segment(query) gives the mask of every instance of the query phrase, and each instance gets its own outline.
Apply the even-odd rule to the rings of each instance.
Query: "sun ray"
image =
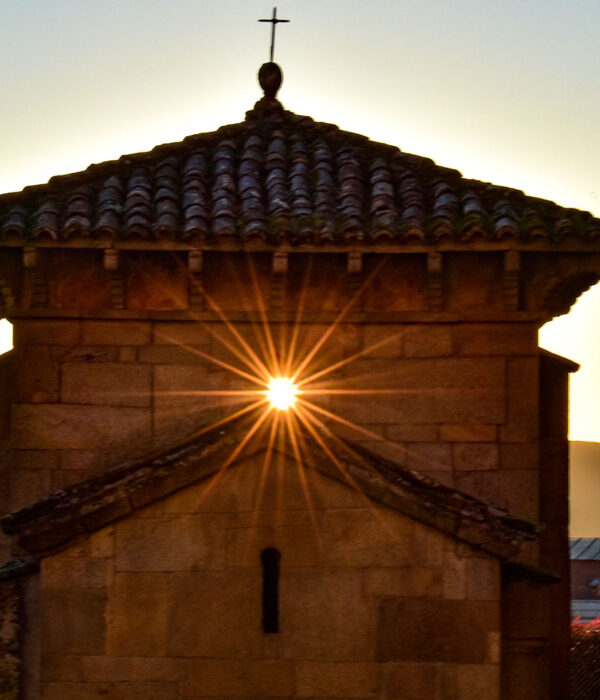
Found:
[[[240,345],[248,354],[255,363],[265,377],[269,377],[269,372],[267,367],[258,356],[232,323],[222,311],[218,305],[205,290],[204,295],[212,309],[215,311],[221,320]]]
[[[242,352],[220,335],[211,325],[200,319],[199,314],[191,311],[187,311],[191,318],[200,324],[205,329],[244,364],[250,369],[258,375],[262,375],[268,379],[268,373],[266,368],[254,352],[254,360],[255,364]],[[207,293],[203,285],[199,284],[186,266],[177,258],[180,264],[185,270],[191,285],[195,287],[209,303],[230,332],[248,355],[253,355],[252,349],[243,339],[215,301]],[[195,351],[196,349],[182,343],[175,343],[182,347],[184,347],[190,351]],[[159,337],[169,337],[158,332]]]
[[[292,378],[294,382],[327,341],[336,328],[340,324],[357,300],[379,272],[385,261],[385,259],[379,262],[360,287],[352,296],[335,319],[299,365],[295,370]]]
[[[296,407],[296,413],[299,419],[332,462],[351,486],[355,489],[362,499],[372,505],[357,483],[347,471],[341,462],[319,434],[313,425],[313,422],[316,422],[318,426],[327,429],[322,422],[300,407]]]
[[[229,466],[238,456],[250,441],[269,415],[270,410],[266,409],[255,421],[244,437],[240,441],[210,480],[201,497],[205,498],[218,482],[226,471]]]
[[[201,358],[213,363],[252,382],[261,386],[265,386],[265,381],[263,381],[254,375],[247,372],[213,356],[189,345],[175,341],[172,337],[164,333],[157,333],[157,335],[163,339],[171,341],[178,346]],[[264,379],[268,380],[268,373]],[[256,369],[251,366],[249,365],[251,369]]]
[[[267,401],[266,398],[248,405],[247,405],[231,414],[228,415],[209,424],[203,426],[198,430],[182,439],[181,442],[192,440],[225,425],[234,420],[261,407],[266,405]]]
[[[199,396],[244,397],[249,397],[264,396],[266,390],[194,390],[184,391],[179,390],[175,391],[167,391],[155,392],[155,395],[160,396]]]
[[[366,348],[315,373],[303,379],[298,381],[298,385],[300,386],[313,381],[318,378],[326,375],[350,363],[363,356],[367,355],[374,350],[379,348],[395,339],[403,334],[405,331],[400,331]]]
[[[306,469],[302,458],[297,440],[297,430],[294,424],[294,414],[290,412],[285,415],[286,423],[291,444],[296,463],[301,484],[306,501],[310,519],[314,529],[316,538],[320,547],[320,537],[317,519],[313,501],[306,476]]]
[[[270,428],[265,455],[261,469],[256,495],[256,499],[253,510],[251,521],[252,528],[256,525],[256,522],[262,501],[267,475],[271,464],[271,460],[275,441],[278,431],[280,416],[278,412],[274,412]]]
[[[266,316],[265,306],[253,261],[250,255],[247,255],[250,274],[255,295],[257,299],[260,317],[262,322],[262,326],[268,352],[270,356],[272,367],[271,375],[276,374],[281,374],[281,369],[271,331],[270,325]]]
[[[300,328],[300,321],[303,313],[308,291],[308,285],[312,269],[312,254],[308,260],[298,303],[298,306],[292,332],[292,336],[290,340],[290,345],[287,351],[284,367],[286,376],[290,375],[294,361],[294,356]]]
[[[412,389],[335,389],[303,389],[299,394],[316,396],[323,395],[397,395],[413,393],[416,391]]]
[[[380,435],[367,429],[362,426],[337,415],[334,413],[309,401],[298,399],[298,403],[302,404],[308,411],[314,411],[334,420],[345,426],[355,430],[374,440],[385,442],[392,445],[396,445],[396,443],[387,440]]]
[[[389,524],[385,522],[382,516],[371,499],[364,493],[360,487],[343,466],[312,425],[308,421],[306,426],[317,440],[328,456],[340,470],[349,483],[356,491],[359,497],[367,507],[373,517],[379,524],[394,540],[401,541],[401,539]],[[306,411],[306,419],[309,421],[314,421],[316,425],[327,432],[330,438],[337,442],[344,451],[351,454],[361,462],[370,472],[373,468],[358,454],[353,450],[337,436],[328,429],[326,425],[315,416]]]

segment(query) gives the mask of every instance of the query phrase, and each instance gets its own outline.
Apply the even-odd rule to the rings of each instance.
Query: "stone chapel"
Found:
[[[0,699],[5,700],[220,700],[227,699],[562,700],[568,696],[569,600],[567,441],[568,375],[578,366],[537,347],[538,327],[569,308],[579,294],[600,279],[600,219],[505,187],[471,180],[430,160],[285,110],[276,98],[277,67],[271,62],[262,73],[265,94],[242,122],[99,165],[0,197],[0,301],[2,314],[14,324],[14,349],[0,359],[2,566],[0,570]],[[295,404],[286,411],[268,401],[271,377],[296,382]]]

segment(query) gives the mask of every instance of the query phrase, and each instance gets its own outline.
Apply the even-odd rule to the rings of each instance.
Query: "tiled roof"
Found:
[[[600,221],[587,212],[563,208],[551,202],[526,196],[520,191],[463,178],[458,171],[438,166],[432,161],[310,119],[283,110],[276,100],[261,108],[261,100],[242,123],[221,128],[215,132],[191,136],[181,142],[157,147],[152,151],[89,167],[85,172],[52,178],[49,183],[0,197],[0,237],[25,241],[108,238],[154,240],[165,238],[192,245],[251,244],[334,245],[419,242],[432,245],[442,240],[462,242],[478,239],[490,241],[545,239],[555,244],[567,238],[585,242],[600,238]]]
[[[600,560],[600,538],[577,538],[569,540],[570,548],[570,558],[580,560]]]

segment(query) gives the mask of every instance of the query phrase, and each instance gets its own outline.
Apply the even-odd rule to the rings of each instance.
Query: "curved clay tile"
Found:
[[[59,234],[58,216],[60,211],[60,205],[54,198],[49,197],[40,204],[33,214],[33,219],[32,234],[35,239],[43,235],[48,235],[54,240],[58,240]]]
[[[211,218],[212,224],[211,231],[213,235],[225,238],[235,236],[236,232],[235,221],[236,217],[235,212],[236,190],[235,183],[235,144],[229,140],[223,140],[217,146],[212,157],[214,181],[211,190]]]
[[[209,215],[207,203],[206,186],[207,164],[205,154],[201,151],[195,151],[187,158],[182,171],[182,185],[183,189],[182,196],[182,239],[187,240],[193,239],[203,240],[207,232]]]
[[[144,238],[149,237],[152,228],[153,218],[152,195],[152,180],[146,168],[138,167],[130,175],[127,185],[123,213],[123,233],[127,236],[139,236]]]
[[[397,200],[400,206],[400,226],[402,238],[416,237],[420,240],[424,240],[425,236],[424,228],[425,218],[425,209],[424,196],[420,182],[417,179],[409,170],[405,170],[402,178],[397,187]]]
[[[25,235],[27,229],[28,215],[28,211],[25,206],[18,204],[11,207],[2,225],[1,231],[3,235]]]
[[[62,233],[63,237],[67,238],[74,235],[90,235],[91,224],[90,221],[91,212],[90,201],[90,189],[82,187],[75,191],[68,197],[65,212],[65,220],[62,229]]]
[[[122,196],[123,186],[120,180],[115,176],[110,176],[102,186],[98,194],[96,212],[96,220],[93,228],[94,232],[115,236],[118,234],[122,210]]]
[[[520,218],[520,223],[523,233],[527,236],[534,238],[546,237],[547,235],[546,226],[540,214],[536,208],[532,207],[526,207],[523,211]]]
[[[507,236],[516,237],[519,231],[517,215],[511,203],[506,199],[501,199],[496,202],[493,209],[494,231],[494,237],[499,238]]]

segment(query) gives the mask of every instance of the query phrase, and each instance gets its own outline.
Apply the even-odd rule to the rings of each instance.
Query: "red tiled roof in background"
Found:
[[[365,137],[286,111],[274,100],[267,109],[256,106],[240,124],[223,127],[212,133],[191,136],[178,143],[159,146],[151,151],[92,166],[83,172],[52,178],[47,184],[0,196],[0,237],[28,241],[106,238],[151,240],[170,239],[193,245],[247,244],[334,245],[419,242],[423,243],[514,240],[526,241],[543,240],[556,244],[568,239],[586,243],[600,240],[600,221],[587,212],[563,208],[552,202],[526,196],[523,192],[463,178],[458,171],[439,166],[429,159],[407,154],[392,146],[371,142]]]

